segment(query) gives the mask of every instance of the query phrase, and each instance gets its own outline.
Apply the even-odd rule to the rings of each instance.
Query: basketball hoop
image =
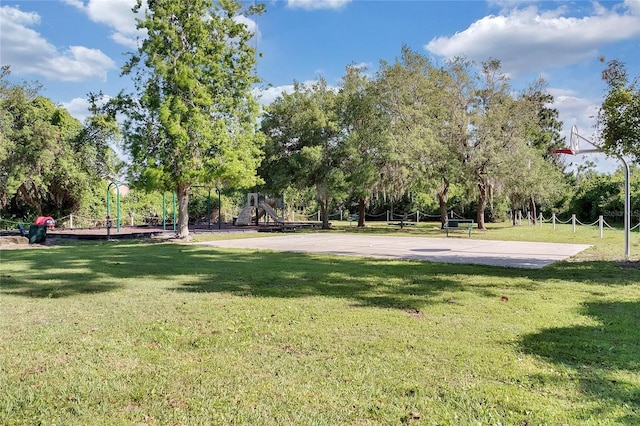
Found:
[[[602,148],[591,141],[581,136],[578,132],[577,126],[573,125],[572,127],[570,139],[570,148],[558,149],[552,150],[552,153],[557,154],[568,154],[573,155],[578,154],[599,153],[603,152]],[[630,200],[630,169],[625,159],[621,156],[617,156],[623,165],[625,170],[624,202],[625,259],[629,259],[630,254],[631,205]],[[580,138],[593,147],[591,148],[580,150],[579,143]]]
[[[576,125],[573,125],[572,127],[570,140],[571,154],[578,154],[579,152],[579,142],[580,136]]]
[[[575,153],[572,149],[568,149],[567,148],[563,149],[556,149],[552,150],[552,153],[557,154],[563,154],[574,155]]]

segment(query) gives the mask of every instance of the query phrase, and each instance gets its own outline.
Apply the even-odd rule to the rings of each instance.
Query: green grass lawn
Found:
[[[223,250],[170,243],[107,242],[0,252],[0,424],[42,424],[83,425],[159,424],[360,425],[369,424],[640,425],[640,269],[616,261],[623,251],[621,231],[607,238],[557,230],[574,242],[594,244],[594,249],[580,261],[562,262],[537,270],[265,252]],[[506,227],[474,234],[473,238],[533,238],[533,231]],[[636,233],[632,252],[638,252]],[[432,232],[426,229],[406,232]]]

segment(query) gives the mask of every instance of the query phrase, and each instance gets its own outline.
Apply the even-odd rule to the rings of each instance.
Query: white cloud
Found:
[[[107,76],[107,71],[116,67],[115,63],[106,55],[102,51],[81,46],[71,46],[65,51],[60,51],[46,40],[36,31],[29,27],[40,24],[40,18],[38,14],[31,12],[24,12],[17,8],[4,6],[0,8],[0,26],[2,30],[0,34],[0,44],[2,48],[2,64],[10,65],[13,73],[18,74],[32,74],[41,75],[53,80],[64,81],[83,81],[97,79],[105,81]]]
[[[294,85],[286,85],[282,86],[272,87],[256,89],[253,94],[261,105],[269,105],[276,99],[284,93],[291,93],[294,89]]]
[[[129,48],[134,49],[138,47],[138,39],[144,38],[144,32],[137,30],[136,25],[136,17],[140,15],[147,8],[144,4],[137,16],[132,10],[136,3],[136,0],[63,0],[68,4],[79,9],[87,15],[92,21],[106,25],[114,30],[110,36],[114,41]]]
[[[136,5],[136,0],[63,0],[68,4],[79,9],[88,16],[91,21],[103,24],[113,29],[111,39],[117,43],[132,49],[138,49],[140,40],[146,38],[146,31],[137,29],[136,18],[142,18],[146,9],[146,0],[136,15],[131,9]],[[260,32],[257,23],[253,20],[242,15],[238,15],[234,19],[238,22],[245,24],[250,31],[260,38]]]
[[[308,10],[331,9],[340,9],[344,7],[353,0],[287,0],[287,7],[294,8],[299,8]]]
[[[251,91],[261,105],[269,105],[276,99],[280,96],[285,93],[294,93],[294,86],[292,83],[291,85],[271,86],[264,88],[258,88]],[[319,82],[316,80],[308,80],[298,83],[303,87],[310,88]],[[337,87],[331,86],[329,84],[328,88],[337,92],[338,88]]]
[[[352,67],[359,69],[363,69],[367,70],[371,68],[372,67],[372,63],[370,62],[363,62],[359,63],[355,63],[350,66],[354,66]]]
[[[39,69],[41,74],[53,80],[58,79],[64,81],[79,81],[90,80],[99,77],[102,81],[106,81],[108,69],[116,68],[115,63],[107,56],[98,49],[92,49],[81,46],[70,46],[63,56],[59,56],[48,58],[42,62],[50,67],[47,69]]]
[[[492,58],[500,59],[505,73],[520,75],[531,71],[539,72],[546,68],[571,65],[596,57],[599,49],[609,44],[634,38],[640,35],[640,6],[631,6],[635,0],[630,0],[625,10],[607,10],[596,6],[593,15],[579,18],[564,16],[565,12],[564,8],[540,13],[535,6],[513,10],[508,14],[493,16],[487,16],[473,23],[466,29],[450,37],[439,37],[432,40],[425,46],[426,50],[434,54],[446,57],[464,56],[477,61],[482,61]]]
[[[553,107],[558,109],[559,113],[559,118],[564,124],[563,135],[569,138],[571,127],[575,124],[580,130],[581,134],[589,138],[593,138],[595,130],[597,115],[601,101],[597,99],[590,99],[581,97],[573,91],[564,89],[552,89],[548,91],[554,98],[554,103]]]
[[[67,110],[72,116],[82,122],[90,115],[89,108],[89,103],[87,99],[83,98],[73,98],[71,101],[62,103],[61,106]]]
[[[237,22],[245,24],[245,25],[250,33],[254,34],[254,38],[256,36],[259,41],[261,38],[261,34],[258,25],[256,21],[247,17],[243,15],[239,15],[233,18]]]

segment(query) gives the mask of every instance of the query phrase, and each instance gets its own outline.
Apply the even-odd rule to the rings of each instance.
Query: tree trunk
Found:
[[[535,198],[532,194],[529,199],[532,224],[535,225],[537,220],[537,211],[535,202]]]
[[[30,183],[34,193],[29,192],[26,181],[19,186],[18,191],[22,196],[26,204],[30,206],[35,208],[38,216],[42,216],[43,214],[42,206],[39,195],[37,189],[33,183]]]
[[[363,198],[360,198],[359,202],[358,211],[358,227],[365,227],[365,212],[366,200],[363,196]]]
[[[181,239],[190,239],[189,232],[188,223],[189,219],[188,208],[189,195],[190,185],[186,184],[178,184],[177,188],[178,208],[178,225],[177,229],[176,238]]]
[[[487,192],[487,184],[483,177],[478,177],[478,190],[479,188],[478,202],[477,221],[479,230],[486,230],[485,223],[485,218],[484,214],[487,204],[488,195]]]
[[[321,217],[322,221],[322,229],[330,229],[329,222],[329,216],[328,211],[329,201],[325,200],[320,200]]]
[[[330,204],[331,199],[326,188],[325,184],[319,184],[316,186],[317,192],[317,197],[320,207],[321,218],[322,224],[322,229],[330,229],[329,222],[328,208]]]
[[[449,192],[450,185],[449,181],[443,177],[443,188],[437,192],[437,196],[439,204],[440,211],[441,225],[444,226],[448,219],[447,214],[448,190]]]

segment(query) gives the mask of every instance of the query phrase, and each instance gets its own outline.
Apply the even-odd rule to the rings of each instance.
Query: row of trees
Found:
[[[104,104],[102,93],[91,94],[93,116],[83,125],[72,119],[67,112],[37,94],[37,89],[28,85],[10,86],[2,74],[0,122],[0,209],[12,203],[32,206],[37,212],[62,213],[73,208],[97,179],[118,173],[118,165],[107,143],[118,138],[131,159],[128,180],[141,188],[178,193],[179,237],[188,237],[189,195],[191,188],[202,185],[220,188],[252,188],[301,196],[314,191],[327,227],[329,209],[336,204],[354,202],[362,214],[373,198],[395,201],[435,197],[443,219],[453,192],[475,201],[479,227],[484,228],[486,212],[493,215],[499,202],[513,209],[552,203],[567,182],[562,165],[549,151],[563,145],[557,113],[543,81],[535,81],[524,91],[516,92],[494,59],[477,66],[461,57],[437,67],[424,56],[404,47],[395,62],[381,62],[378,73],[369,77],[363,69],[350,65],[338,87],[333,89],[321,78],[311,85],[294,84],[294,92],[280,96],[261,115],[252,91],[258,79],[255,73],[256,53],[251,41],[253,34],[239,17],[263,13],[264,5],[244,4],[237,0],[153,0],[137,26],[148,34],[121,70],[134,81],[133,93],[123,92]],[[607,153],[637,155],[639,94],[636,82],[629,82],[622,64],[610,62],[603,76],[610,89],[602,108],[599,123]],[[133,11],[143,7],[139,0]]]
[[[495,196],[505,196],[513,209],[535,206],[537,202],[553,200],[563,186],[562,166],[550,151],[563,145],[557,111],[549,106],[553,100],[546,92],[543,81],[538,81],[516,96],[496,60],[483,63],[479,72],[474,64],[461,58],[451,61],[444,67],[436,67],[424,56],[405,47],[394,63],[383,62],[374,78],[367,77],[365,69],[349,66],[337,90],[328,86],[322,78],[309,87],[295,82],[293,92],[281,96],[267,107],[262,122],[262,130],[267,136],[265,156],[259,172],[270,191],[281,192],[290,187],[316,189],[324,224],[328,225],[328,210],[332,203],[341,202],[350,197],[358,200],[360,226],[364,226],[364,211],[372,195],[381,193],[390,198],[399,198],[408,193],[429,193],[437,197],[443,222],[446,218],[448,196],[452,185],[462,187],[477,199],[477,220],[480,230],[485,227],[485,211],[493,209]]]
[[[94,198],[92,194],[101,178],[117,171],[121,164],[115,153],[104,144],[103,130],[89,122],[84,125],[72,117],[67,110],[56,105],[49,99],[40,95],[40,87],[36,84],[11,84],[8,80],[10,70],[8,66],[3,66],[0,72],[0,211],[10,211],[13,216],[19,217],[34,214],[40,215],[44,213],[59,216],[71,211],[77,211],[85,199]]]

